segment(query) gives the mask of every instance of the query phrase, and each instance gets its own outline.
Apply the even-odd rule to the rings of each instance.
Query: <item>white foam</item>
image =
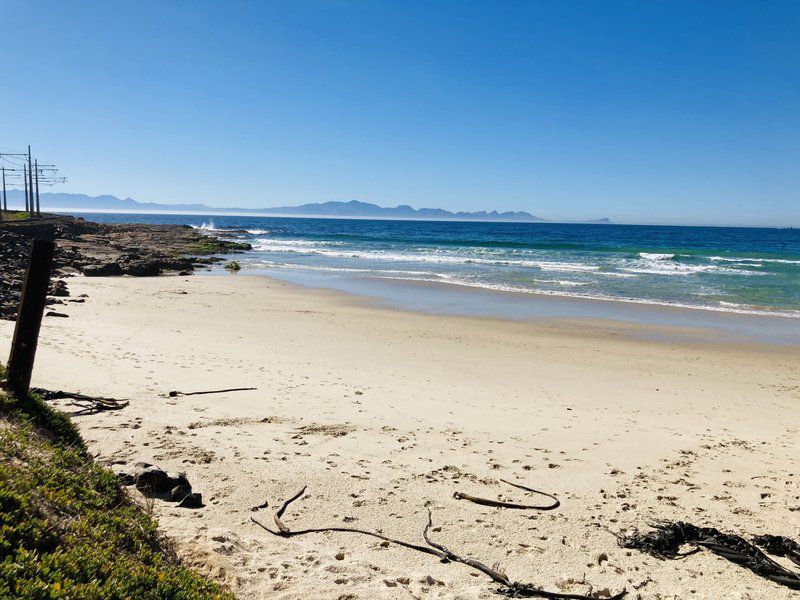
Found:
[[[751,266],[759,266],[763,263],[792,264],[800,265],[800,260],[779,259],[759,258],[746,258],[730,257],[712,256],[707,258],[709,260],[719,262],[731,262],[747,264],[748,263],[756,263]]]
[[[589,285],[589,282],[581,282],[569,280],[555,280],[539,279],[533,280],[541,283],[554,283],[562,286],[569,287],[575,287],[580,286]]]
[[[654,253],[640,252],[639,255],[642,259],[657,261],[667,260],[671,260],[675,258],[676,254],[662,253]]]
[[[600,266],[581,263],[573,263],[537,260],[496,258],[498,259],[482,258],[466,255],[449,254],[433,251],[426,253],[408,253],[377,250],[373,251],[355,250],[336,250],[324,247],[330,245],[340,245],[340,243],[302,240],[287,240],[264,238],[256,241],[253,245],[254,250],[272,252],[301,253],[318,255],[336,258],[351,258],[374,261],[397,262],[411,263],[415,262],[447,264],[464,264],[491,265],[530,268],[536,268],[544,271],[567,272],[595,272],[600,270]]]
[[[625,266],[620,267],[621,271],[631,273],[661,275],[671,275],[675,276],[688,275],[703,273],[726,274],[738,275],[742,276],[749,275],[763,275],[766,273],[740,269],[720,267],[715,265],[693,265],[669,262],[647,261],[642,261],[641,265]]]
[[[192,228],[197,229],[204,231],[224,231],[215,227],[213,221],[207,222],[209,223],[204,222],[199,226],[191,225]]]

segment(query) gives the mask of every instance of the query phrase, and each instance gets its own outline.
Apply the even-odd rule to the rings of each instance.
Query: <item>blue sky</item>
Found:
[[[620,222],[800,225],[800,2],[559,1],[459,2],[54,2],[0,0],[5,84],[0,95],[0,149],[19,149],[30,143],[41,159],[58,163],[70,181],[60,191],[129,196],[139,200],[253,207],[355,199],[386,205],[407,204],[461,210],[526,210],[554,221],[608,217]]]

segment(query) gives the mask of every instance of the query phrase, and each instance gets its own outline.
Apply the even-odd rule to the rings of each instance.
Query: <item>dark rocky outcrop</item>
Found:
[[[109,276],[118,276],[123,274],[122,270],[119,264],[115,262],[109,262],[111,263],[86,265],[82,267],[81,272],[86,276],[92,277]]]
[[[50,295],[61,297],[69,296],[69,290],[63,278],[81,273],[86,276],[155,276],[165,272],[178,272],[184,275],[191,273],[196,266],[207,265],[222,260],[215,255],[247,250],[250,245],[220,240],[190,227],[181,225],[123,224],[97,223],[66,215],[44,215],[36,220],[0,220],[0,318],[11,319],[15,318],[31,240],[38,237],[57,241]]]

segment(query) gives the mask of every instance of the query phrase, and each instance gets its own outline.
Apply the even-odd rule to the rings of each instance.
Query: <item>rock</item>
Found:
[[[152,465],[148,465],[135,473],[135,481],[137,489],[143,493],[160,494],[165,494],[170,493],[176,487],[184,486],[191,492],[191,486],[183,473],[168,473],[159,468]]]
[[[194,261],[195,260],[183,257],[176,257],[172,258],[162,258],[160,261],[160,267],[165,270],[178,271],[186,271],[191,272],[194,268]]]
[[[179,485],[172,488],[170,492],[170,500],[174,502],[178,502],[182,501],[185,497],[192,493],[191,487],[187,485]]]
[[[178,505],[178,507],[187,508],[202,508],[204,505],[202,501],[202,495],[199,493],[189,493]]]
[[[192,274],[192,272],[188,270],[182,270],[177,274],[180,276],[187,276]]]
[[[51,283],[51,288],[48,294],[52,296],[65,297],[70,295],[68,289],[66,282],[62,280],[57,280]]]
[[[121,484],[125,486],[133,485],[135,482],[135,478],[133,475],[123,472],[119,472],[117,476]]]
[[[123,274],[122,269],[117,261],[100,265],[95,264],[91,265],[87,265],[82,268],[82,272],[84,276],[92,277],[105,276],[114,276]]]
[[[70,316],[66,314],[53,311],[48,311],[45,315],[46,317],[50,317],[50,316],[54,317],[67,318]]]
[[[158,261],[137,260],[139,261],[132,261],[124,264],[122,268],[122,272],[127,275],[138,276],[158,276],[161,272]]]

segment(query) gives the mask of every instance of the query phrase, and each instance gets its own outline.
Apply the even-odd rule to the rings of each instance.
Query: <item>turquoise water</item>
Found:
[[[305,274],[316,281],[343,278],[365,281],[408,281],[500,291],[523,295],[532,294],[679,306],[719,311],[800,317],[800,230],[788,229],[641,226],[576,224],[392,221],[185,215],[129,215],[93,214],[86,217],[103,221],[130,221],[186,224],[254,245],[254,250],[237,258],[245,271],[271,272],[296,278]]]

